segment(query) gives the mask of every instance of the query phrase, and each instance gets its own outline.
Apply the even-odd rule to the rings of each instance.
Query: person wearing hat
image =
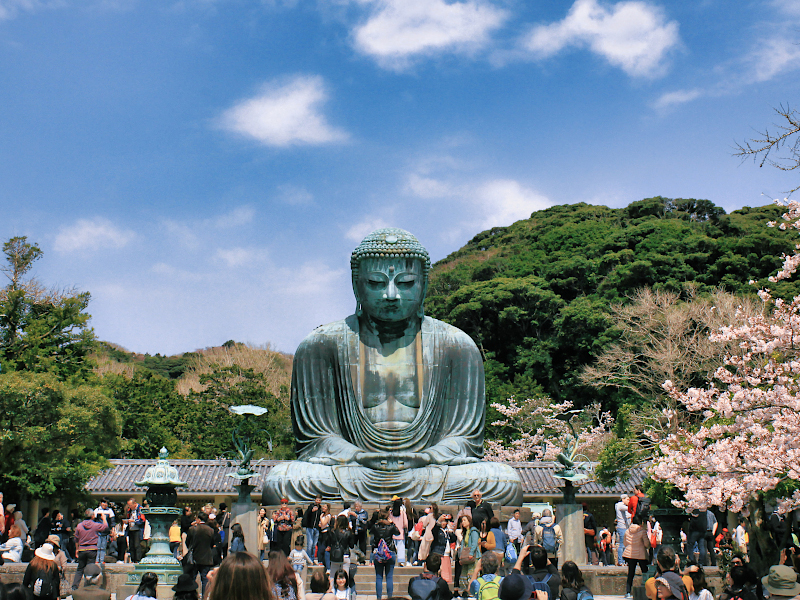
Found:
[[[85,567],[83,572],[84,582],[84,586],[72,592],[73,600],[110,600],[112,594],[102,586],[103,571],[97,563],[91,563]]]
[[[198,586],[195,580],[187,574],[180,575],[176,584],[171,588],[175,592],[173,600],[198,600]]]
[[[68,561],[66,554],[60,549],[60,536],[52,534],[46,538],[46,542],[52,544],[56,563],[62,575],[60,579],[60,597],[65,598],[71,594],[71,585],[63,575],[66,573],[66,568]]]
[[[526,562],[531,546],[529,545],[524,545],[519,552],[517,560],[511,572],[501,580],[498,590],[498,598],[501,600],[527,600],[531,598],[534,600],[548,600],[548,593],[541,590],[536,590],[535,598],[533,595],[534,589],[531,580],[526,576],[522,574],[521,570]]]
[[[23,578],[23,585],[41,600],[57,600],[59,596],[59,588],[60,570],[56,563],[52,544],[46,542],[34,552],[34,557],[28,565]]]
[[[775,565],[770,567],[768,575],[762,577],[762,585],[772,596],[776,596],[794,598],[800,594],[800,583],[797,582],[797,574],[791,567],[784,565]]]

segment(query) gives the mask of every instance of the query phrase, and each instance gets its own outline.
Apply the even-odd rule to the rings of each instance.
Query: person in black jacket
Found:
[[[396,560],[396,551],[393,536],[401,534],[395,524],[388,520],[388,511],[382,509],[376,512],[376,519],[371,531],[373,537],[373,541],[372,545],[373,549],[377,549],[379,545],[380,540],[383,540],[389,548],[391,556],[389,560],[384,561],[376,560],[375,550],[373,550],[373,562],[376,574],[376,598],[380,600],[383,584],[384,574],[386,577],[386,583],[387,597],[393,597],[393,572]]]
[[[187,550],[187,557],[184,557],[184,573],[191,575],[194,579],[200,573],[202,588],[202,594],[204,598],[207,582],[207,574],[214,566],[214,543],[215,531],[208,524],[208,515],[203,511],[199,511],[195,524],[189,529],[186,542]],[[191,561],[186,560],[190,553]]]
[[[475,527],[480,531],[482,522],[487,521],[487,531],[488,529],[488,522],[494,515],[491,504],[482,500],[482,494],[479,489],[474,489],[471,495],[472,500],[468,501],[467,505],[471,510],[473,525]]]
[[[321,508],[322,504],[322,500],[321,496],[316,496],[314,503],[310,504],[307,510],[304,512],[301,524],[305,529],[306,535],[306,552],[313,560],[315,556],[315,551],[319,538],[319,523],[322,512]]]
[[[451,600],[453,595],[446,581],[438,575],[441,568],[441,555],[433,552],[425,559],[425,570],[418,576],[411,578],[408,585],[408,594],[412,600],[423,600],[432,597],[424,593],[430,584],[428,582],[435,584],[437,592],[434,600]]]
[[[336,518],[333,529],[329,531],[326,550],[330,553],[330,571],[332,583],[334,574],[342,568],[344,561],[344,555],[349,553],[350,548],[353,543],[353,536],[349,526],[349,521],[347,516],[339,514]]]
[[[541,546],[529,546],[530,565],[525,572],[531,582],[539,582],[546,583],[550,589],[550,600],[554,600],[559,599],[561,583],[561,576],[557,568],[548,559],[547,551]]]

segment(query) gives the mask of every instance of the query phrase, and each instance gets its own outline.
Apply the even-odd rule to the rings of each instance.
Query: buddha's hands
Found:
[[[404,452],[391,454],[366,452],[358,452],[354,458],[355,462],[363,466],[374,470],[389,471],[397,471],[418,468],[426,466],[432,462],[432,457],[427,453]]]

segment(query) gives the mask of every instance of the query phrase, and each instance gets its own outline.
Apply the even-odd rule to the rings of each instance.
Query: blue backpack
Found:
[[[556,554],[558,550],[557,538],[554,529],[554,525],[543,525],[542,538],[542,546],[548,554]]]
[[[540,581],[533,579],[533,576],[527,576],[531,582],[532,586],[531,598],[535,598],[535,591],[541,591],[547,593],[548,597],[548,600],[556,600],[551,597],[551,590],[548,583],[552,576],[550,573],[545,578]]]

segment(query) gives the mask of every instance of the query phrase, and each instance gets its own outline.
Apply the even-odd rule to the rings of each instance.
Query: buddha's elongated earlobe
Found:
[[[358,317],[362,316],[363,312],[360,301],[357,301],[357,305],[355,313]]]

